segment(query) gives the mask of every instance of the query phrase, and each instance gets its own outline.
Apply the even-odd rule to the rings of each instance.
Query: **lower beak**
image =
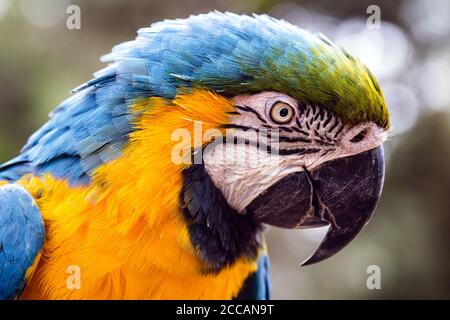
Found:
[[[250,203],[245,211],[257,221],[282,228],[310,228],[329,225],[328,232],[318,248],[302,265],[308,265],[327,259],[345,247],[361,230],[369,221],[380,197],[384,179],[384,158],[383,149],[381,146],[374,149],[355,155],[326,162],[311,171],[296,172],[287,176],[270,187]]]

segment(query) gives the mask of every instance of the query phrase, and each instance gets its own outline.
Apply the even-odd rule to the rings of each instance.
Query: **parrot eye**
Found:
[[[276,102],[271,108],[270,112],[270,116],[272,120],[276,123],[281,124],[285,124],[291,121],[294,115],[294,111],[292,107],[288,104],[284,102]]]

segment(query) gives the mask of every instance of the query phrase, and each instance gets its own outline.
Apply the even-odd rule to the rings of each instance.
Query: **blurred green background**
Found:
[[[402,298],[450,298],[450,138],[450,17],[450,0],[378,1],[293,1],[259,0],[240,2],[231,0],[191,1],[166,0],[162,1],[147,0],[129,1],[110,0],[82,1],[56,0],[0,0],[0,162],[6,161],[17,153],[30,134],[46,121],[48,112],[68,96],[71,89],[89,79],[92,73],[103,67],[98,58],[109,51],[113,45],[134,38],[137,29],[161,19],[183,17],[215,10],[243,13],[267,13],[315,32],[320,31],[364,61],[380,81],[392,114],[393,133],[386,145],[387,169],[384,193],[374,218],[361,235],[341,253],[323,263],[303,268],[297,265],[315,249],[324,230],[291,231],[274,229],[268,231],[269,250],[272,260],[274,298],[284,299],[353,298],[359,299]],[[66,9],[72,3],[81,7],[81,30],[67,30],[66,25]],[[381,290],[368,290],[366,268],[375,264],[381,268]],[[380,29],[367,28],[367,6],[377,4],[382,12]]]

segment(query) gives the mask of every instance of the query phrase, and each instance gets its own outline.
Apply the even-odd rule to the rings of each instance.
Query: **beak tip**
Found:
[[[308,259],[304,261],[301,263],[300,262],[300,267],[306,267],[315,263],[316,262],[312,262],[308,257]]]
[[[302,262],[300,264],[301,267],[304,267],[312,265],[322,261],[326,259],[327,259],[328,256],[324,257],[321,258],[317,253],[317,251],[312,254],[312,255]]]

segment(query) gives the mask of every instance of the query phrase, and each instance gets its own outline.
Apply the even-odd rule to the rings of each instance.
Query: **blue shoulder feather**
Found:
[[[45,234],[43,222],[38,208],[34,200],[31,196],[23,187],[12,184],[0,186],[0,299],[10,299],[20,295],[25,285],[25,274],[27,270],[33,263],[43,245]]]

